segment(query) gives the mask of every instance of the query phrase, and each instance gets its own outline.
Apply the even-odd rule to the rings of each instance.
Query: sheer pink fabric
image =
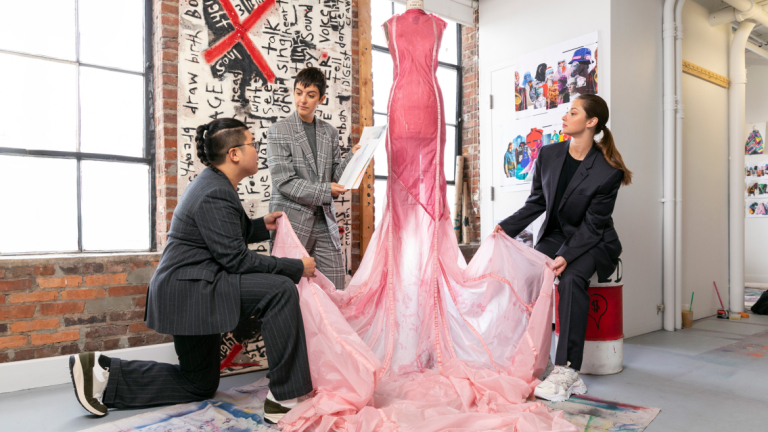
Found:
[[[292,409],[281,422],[285,431],[514,431],[577,431],[560,413],[550,413],[542,403],[526,402],[546,365],[550,346],[553,273],[547,267],[548,258],[500,233],[489,236],[468,266],[460,254],[447,207],[443,157],[445,130],[442,96],[436,79],[437,53],[445,22],[414,8],[389,20],[390,49],[395,63],[395,79],[389,100],[389,127],[387,143],[389,178],[383,216],[359,269],[345,291],[336,291],[324,276],[300,281],[299,287],[311,372],[317,395]],[[273,255],[299,258],[307,255],[285,217],[279,219]]]

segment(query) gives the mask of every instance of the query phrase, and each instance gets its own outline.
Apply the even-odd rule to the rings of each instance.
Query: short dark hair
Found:
[[[244,144],[246,138],[245,133],[248,129],[241,121],[231,118],[220,118],[203,125],[197,127],[195,140],[196,142],[198,158],[206,166],[218,165],[224,162],[226,153],[232,148]]]
[[[307,88],[311,85],[315,85],[320,93],[319,96],[321,97],[325,95],[327,86],[325,76],[320,69],[313,67],[309,67],[300,71],[295,78],[294,86],[294,90],[297,84],[301,83],[304,88]]]

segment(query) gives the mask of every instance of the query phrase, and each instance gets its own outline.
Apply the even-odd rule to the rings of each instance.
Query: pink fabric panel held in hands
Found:
[[[359,268],[345,291],[336,290],[326,277],[304,278],[298,285],[307,341],[310,367],[316,395],[291,410],[281,422],[285,431],[520,431],[577,431],[560,412],[551,412],[541,403],[527,401],[547,363],[551,338],[553,274],[544,255],[499,233],[487,237],[468,266],[459,251],[446,200],[446,184],[443,169],[445,130],[442,95],[436,78],[437,56],[445,22],[416,8],[388,20],[389,46],[395,65],[395,78],[389,99],[387,149],[389,173],[383,215]],[[273,255],[296,258],[308,256],[285,216],[279,219]]]

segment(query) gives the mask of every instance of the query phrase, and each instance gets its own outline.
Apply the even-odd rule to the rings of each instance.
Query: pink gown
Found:
[[[316,395],[290,411],[281,422],[285,431],[481,431],[577,431],[559,412],[550,413],[541,402],[528,401],[546,365],[550,348],[553,274],[546,265],[550,259],[500,233],[488,236],[468,266],[459,251],[446,200],[446,184],[443,163],[446,130],[441,91],[436,78],[438,48],[446,22],[416,8],[389,19],[389,46],[395,65],[395,77],[388,104],[389,122],[387,145],[389,176],[383,214],[359,269],[345,291],[337,291],[324,276],[302,280],[298,286],[307,340],[311,373]],[[286,218],[280,218],[273,254],[297,258],[307,256]]]

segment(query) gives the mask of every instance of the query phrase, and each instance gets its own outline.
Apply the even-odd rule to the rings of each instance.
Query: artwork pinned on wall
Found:
[[[318,67],[324,72],[328,83],[326,102],[318,107],[316,115],[337,128],[342,158],[351,150],[352,92],[352,0],[327,0],[310,2],[298,0],[188,0],[180,3],[178,90],[178,196],[204,168],[197,158],[194,140],[196,127],[221,117],[234,117],[247,125],[259,144],[260,160],[258,173],[242,181],[236,188],[244,208],[251,218],[261,217],[268,212],[272,183],[267,162],[267,131],[270,126],[293,112],[293,85],[296,74],[305,67]],[[223,374],[267,368],[263,345],[257,328],[246,328],[224,335],[222,344]],[[336,214],[347,271],[347,281],[351,276],[350,271],[352,238],[351,227],[351,196],[349,192],[335,198]],[[270,250],[267,242],[250,246],[265,255]]]
[[[501,186],[510,186],[517,190],[529,190],[533,176],[535,163],[542,146],[564,141],[571,138],[562,132],[562,121],[552,124],[539,124],[539,118],[532,118],[519,120],[504,127],[502,131],[506,148],[503,148],[503,170],[501,182]]]
[[[768,179],[762,179],[759,181],[748,181],[747,186],[747,198],[751,197],[755,197],[768,196]]]
[[[564,108],[580,94],[599,94],[598,77],[598,38],[596,32],[519,57],[515,63],[515,76],[514,91],[516,118],[520,119],[544,113],[552,110],[562,113]]]
[[[745,187],[746,217],[750,218],[759,217],[763,218],[768,216],[768,155],[764,151],[764,140],[766,136],[766,122],[754,124],[746,124],[744,135],[746,137],[745,148]]]
[[[764,139],[766,132],[766,123],[759,123],[752,125],[747,125],[747,140],[745,146],[745,155],[760,155],[764,154]]]
[[[514,63],[514,86],[507,85],[498,90],[494,90],[494,97],[503,100],[515,99],[514,113],[506,114],[499,126],[495,126],[493,163],[498,185],[508,191],[530,191],[537,156],[543,146],[571,139],[562,132],[562,119],[574,99],[581,94],[598,94],[598,33],[594,32],[520,57]]]
[[[746,209],[746,216],[749,218],[756,218],[754,217],[764,218],[768,217],[768,200],[758,200],[752,199],[746,201],[747,208]]]

